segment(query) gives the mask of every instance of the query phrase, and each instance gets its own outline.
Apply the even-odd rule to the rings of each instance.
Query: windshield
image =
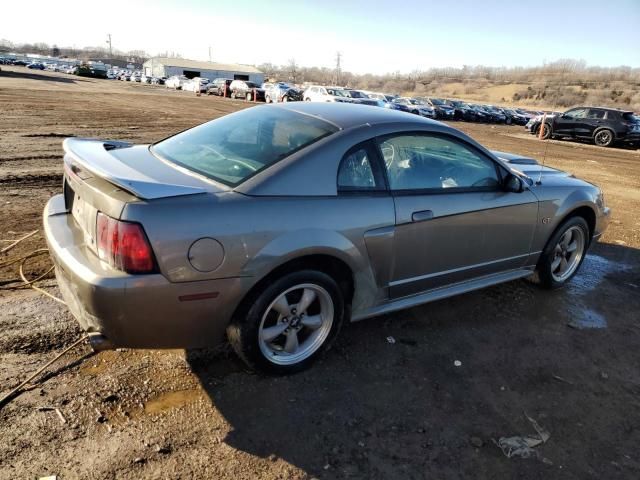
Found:
[[[443,100],[434,98],[431,98],[430,100],[433,104],[438,105],[445,105],[445,102]]]
[[[280,108],[253,107],[206,123],[154,144],[151,148],[151,152],[162,158],[230,186],[235,186],[272,164],[338,130],[335,126],[322,120]]]
[[[327,93],[330,95],[342,97],[348,97],[347,93],[342,90],[332,89],[327,89]]]

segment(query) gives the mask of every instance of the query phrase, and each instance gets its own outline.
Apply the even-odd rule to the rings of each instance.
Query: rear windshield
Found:
[[[236,186],[265,168],[301,149],[337,131],[337,127],[320,119],[277,107],[253,107],[217,119],[183,132],[152,145],[151,151],[162,158],[229,186]]]

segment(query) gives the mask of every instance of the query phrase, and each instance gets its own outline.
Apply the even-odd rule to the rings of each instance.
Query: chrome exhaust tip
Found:
[[[108,338],[100,333],[96,332],[88,334],[90,345],[94,352],[98,352],[106,350],[113,350],[114,346]]]

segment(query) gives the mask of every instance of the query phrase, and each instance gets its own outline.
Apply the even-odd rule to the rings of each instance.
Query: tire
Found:
[[[239,309],[227,329],[227,334],[230,344],[238,355],[251,369],[268,374],[286,375],[299,372],[309,367],[322,353],[328,349],[340,330],[345,314],[343,293],[334,279],[326,274],[315,270],[302,270],[286,274],[274,281],[270,282],[260,291],[248,298]],[[295,308],[302,303],[306,295],[308,301],[303,316]],[[269,336],[268,340],[264,338],[265,334]]]
[[[245,97],[246,101],[250,101],[252,100],[252,96],[250,92],[246,93]]]
[[[543,134],[541,138],[543,140],[547,140],[553,138],[551,125],[545,122],[544,126],[544,130]],[[536,131],[536,135],[540,136],[539,135],[540,131],[540,128],[542,128],[542,125],[540,125]]]
[[[308,97],[304,99],[306,100],[305,101],[309,102],[312,100]]]
[[[288,98],[286,95],[282,97],[282,102],[284,103],[288,102]]]
[[[506,126],[507,125],[511,125],[512,124],[512,120],[511,118],[507,118],[505,121]]]
[[[269,95],[265,96],[265,103],[271,103],[271,99]]]
[[[536,268],[537,284],[546,289],[556,289],[561,287],[573,278],[584,260],[590,241],[589,228],[585,219],[579,215],[567,219],[558,227],[549,240],[540,258]],[[562,257],[566,260],[567,266],[563,273]],[[575,250],[568,251],[575,241],[576,245]]]
[[[593,137],[595,145],[604,147],[608,147],[612,145],[614,141],[615,136],[613,131],[607,128],[603,128],[598,130],[594,133],[594,137]]]

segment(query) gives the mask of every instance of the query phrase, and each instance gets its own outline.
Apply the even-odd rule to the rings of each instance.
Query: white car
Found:
[[[176,75],[168,78],[165,83],[165,87],[168,88],[172,88],[176,90],[182,89],[183,85],[190,80],[186,76],[182,75]]]
[[[303,96],[304,101],[321,102],[345,102],[349,103],[352,101],[349,95],[343,90],[337,87],[313,86],[304,91]]]
[[[207,86],[210,82],[209,79],[202,77],[195,77],[181,86],[184,91],[196,92],[198,91],[203,92],[207,92]]]

